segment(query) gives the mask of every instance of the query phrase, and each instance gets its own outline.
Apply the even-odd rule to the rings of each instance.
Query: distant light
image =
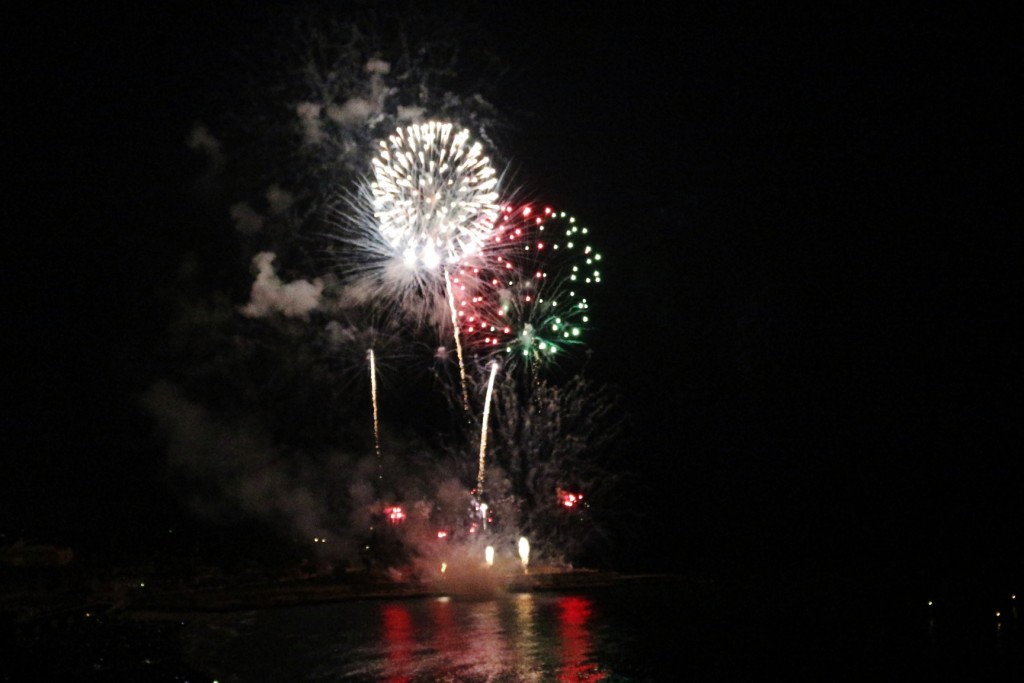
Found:
[[[559,499],[561,505],[567,508],[572,508],[582,501],[584,495],[580,493],[574,493],[563,490],[559,488],[557,491]]]

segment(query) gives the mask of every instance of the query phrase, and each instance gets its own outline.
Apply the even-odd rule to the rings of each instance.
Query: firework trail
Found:
[[[485,399],[482,421],[481,432],[479,456],[479,464],[477,482],[477,494],[482,495],[484,488],[485,462],[487,443],[488,421],[495,377],[497,371],[498,365],[497,361],[492,361]]]
[[[469,402],[464,360],[459,330],[459,323],[451,279],[446,267],[444,271],[446,286],[447,297],[450,309],[454,340],[456,346],[460,375],[460,384],[462,397],[463,411],[465,415],[468,415],[469,409]]]
[[[369,362],[371,385],[371,394],[374,436],[375,453],[377,466],[377,473],[378,484],[379,486],[383,479],[382,472],[382,458],[380,442],[379,417],[378,410],[378,398],[375,355],[372,347],[367,353]]]

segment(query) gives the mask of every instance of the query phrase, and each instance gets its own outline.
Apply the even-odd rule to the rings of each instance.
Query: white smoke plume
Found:
[[[257,270],[257,278],[251,287],[250,301],[239,310],[242,314],[251,318],[265,317],[276,312],[292,318],[308,319],[309,313],[319,307],[324,286],[323,281],[318,278],[312,281],[298,280],[286,283],[281,280],[276,273],[273,264],[276,255],[272,252],[260,252],[253,259],[253,264]]]

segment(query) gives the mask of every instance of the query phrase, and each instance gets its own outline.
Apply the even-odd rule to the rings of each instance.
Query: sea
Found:
[[[329,681],[408,683],[549,681],[566,682],[657,682],[781,678],[785,680],[1024,680],[1020,598],[998,586],[965,590],[873,584],[868,576],[857,581],[725,581],[666,576],[623,577],[606,585],[559,591],[502,592],[496,595],[350,599],[345,601],[184,615],[140,625],[135,635],[94,636],[93,645],[53,642],[36,652],[24,677],[10,672],[0,680],[190,681],[210,683]],[[60,666],[60,659],[74,656],[81,660]],[[145,629],[162,629],[163,639],[148,633]]]

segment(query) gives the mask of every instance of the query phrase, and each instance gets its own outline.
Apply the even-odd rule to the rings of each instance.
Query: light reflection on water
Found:
[[[850,583],[776,585],[657,581],[561,593],[509,593],[486,599],[428,598],[340,602],[217,615],[191,621],[186,636],[185,664],[223,683],[299,681],[333,681],[411,683],[440,682],[513,682],[656,683],[681,680],[763,680],[767,672],[818,681],[840,678],[917,680],[956,671],[971,673],[963,680],[992,680],[1011,670],[1015,675],[1000,680],[1019,680],[1024,666],[1024,632],[1017,617],[1008,609],[995,624],[990,611],[928,611],[920,598],[901,589],[876,591]]]
[[[522,593],[485,600],[430,598],[384,601],[363,601],[252,612],[241,615],[224,615],[194,626],[192,660],[222,681],[329,680],[336,681],[383,681],[389,683],[416,683],[426,681],[604,681],[610,673],[608,665],[600,660],[604,628],[592,597],[577,594],[563,595]]]

